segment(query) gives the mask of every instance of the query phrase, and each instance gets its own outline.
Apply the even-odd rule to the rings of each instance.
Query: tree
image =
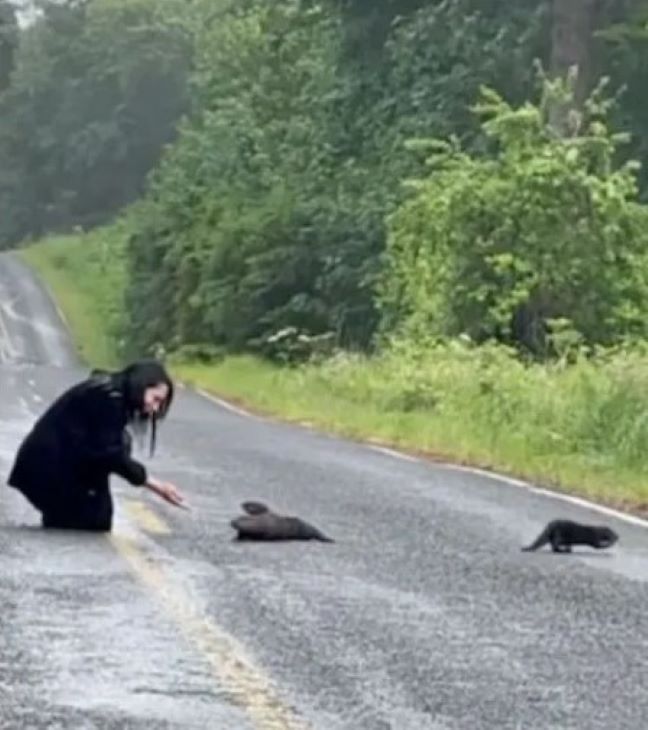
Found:
[[[523,0],[507,16],[495,2],[482,16],[475,0],[448,0],[442,3],[348,2],[329,1],[323,6],[289,0],[271,5],[257,0],[242,4],[223,1],[207,14],[196,44],[193,112],[157,173],[130,245],[129,309],[137,313],[130,335],[139,352],[163,343],[168,349],[203,341],[234,348],[256,348],[279,331],[295,326],[306,336],[332,332],[339,347],[369,347],[378,322],[374,287],[381,270],[385,239],[385,215],[393,210],[402,195],[397,185],[401,172],[419,167],[401,153],[403,141],[412,134],[458,132],[472,144],[481,131],[464,109],[482,82],[508,82],[513,96],[522,96],[544,25],[544,15],[535,12],[536,0]],[[153,317],[155,307],[165,310],[162,318]]]
[[[177,121],[188,103],[187,77],[193,48],[191,36],[184,25],[185,4],[176,0],[97,0],[93,2],[44,3],[37,19],[21,33],[21,41],[15,55],[16,67],[9,87],[0,102],[0,208],[14,212],[0,222],[0,246],[48,231],[70,228],[75,225],[91,226],[105,221],[143,193],[147,173],[157,164],[162,147],[173,140]]]
[[[14,63],[14,56],[18,40],[18,29],[15,6],[7,0],[0,0],[0,93],[7,88]]]
[[[482,129],[497,145],[496,157],[469,156],[455,143],[431,143],[430,173],[427,177],[410,183],[413,193],[391,219],[387,266],[382,286],[382,303],[388,328],[398,323],[414,332],[441,336],[465,333],[477,341],[494,338],[519,345],[541,357],[551,353],[551,327],[568,325],[588,343],[613,343],[632,335],[646,336],[648,307],[648,208],[638,203],[634,163],[615,166],[616,148],[625,136],[612,133],[607,127],[608,104],[598,91],[584,105],[584,120],[578,133],[566,139],[555,137],[547,115],[557,95],[564,99],[565,89],[558,83],[545,81],[542,99],[537,106],[526,102],[515,110],[493,91],[485,90],[476,111],[483,117]]]
[[[579,108],[587,95],[595,76],[595,67],[593,49],[595,32],[599,25],[604,0],[552,0],[552,22],[550,72],[554,78],[572,77],[574,93],[569,101],[556,99],[551,113],[552,125],[562,133],[568,133],[570,108]]]

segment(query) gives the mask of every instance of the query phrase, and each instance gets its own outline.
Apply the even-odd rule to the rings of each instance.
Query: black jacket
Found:
[[[115,473],[134,485],[143,485],[147,479],[147,472],[143,465],[131,458],[131,438],[125,429],[128,419],[128,407],[125,390],[119,379],[108,376],[96,376],[84,381],[64,392],[37,421],[19,449],[7,483],[20,491],[40,510],[71,491],[108,488],[108,474]]]

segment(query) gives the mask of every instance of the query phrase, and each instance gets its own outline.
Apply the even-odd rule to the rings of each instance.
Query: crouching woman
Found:
[[[131,364],[123,370],[112,373],[97,371],[87,379],[64,392],[37,421],[19,449],[7,483],[20,491],[41,514],[43,527],[103,531],[112,530],[113,504],[109,486],[109,474],[116,474],[135,486],[146,487],[175,506],[183,506],[185,501],[174,485],[162,482],[148,475],[145,467],[131,456],[131,438],[126,426],[150,430],[150,451],[154,453],[157,423],[167,415],[173,399],[173,383],[163,366],[152,359]]]

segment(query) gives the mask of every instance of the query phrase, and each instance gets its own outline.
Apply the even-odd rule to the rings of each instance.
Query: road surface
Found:
[[[134,728],[377,730],[641,730],[648,720],[648,529],[485,476],[407,459],[366,446],[244,415],[183,389],[161,434],[158,453],[148,466],[183,488],[194,510],[182,513],[115,478],[116,526],[111,536],[41,531],[35,511],[4,482],[19,441],[48,402],[88,371],[77,362],[68,334],[52,302],[26,267],[10,255],[1,255],[0,274],[0,728],[39,730],[43,728]],[[335,544],[236,544],[228,523],[245,498],[264,499],[277,508],[307,518],[338,540]],[[611,524],[621,535],[620,544],[606,554],[582,551],[568,557],[519,551],[555,515]]]

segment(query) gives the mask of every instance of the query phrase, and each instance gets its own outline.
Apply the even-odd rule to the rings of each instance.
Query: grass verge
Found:
[[[124,308],[122,304],[125,275],[124,240],[118,227],[109,227],[86,234],[52,237],[19,250],[21,257],[40,274],[46,282],[68,322],[78,351],[82,359],[93,366],[109,368],[118,365],[119,335]]]
[[[648,516],[648,473],[645,456],[648,443],[648,356],[638,351],[608,353],[596,359],[569,365],[523,365],[499,347],[473,347],[457,342],[423,348],[405,343],[374,359],[342,355],[322,364],[291,369],[271,365],[251,356],[226,358],[217,364],[175,363],[171,366],[175,377],[258,412],[305,424],[360,440],[368,440],[432,458],[485,468],[512,475]],[[22,250],[23,257],[45,278],[67,318],[81,354],[89,364],[109,367],[118,364],[118,334],[123,310],[124,236],[116,235],[114,227],[85,235],[50,239]]]

